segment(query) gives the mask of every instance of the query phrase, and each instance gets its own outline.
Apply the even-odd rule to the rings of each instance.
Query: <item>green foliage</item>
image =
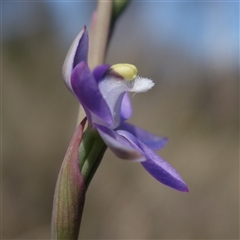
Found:
[[[85,183],[80,171],[77,158],[79,145],[82,139],[82,134],[86,120],[83,120],[79,125],[75,132],[73,137],[70,143],[63,161],[58,177],[57,184],[55,190],[53,206],[52,221],[52,239],[66,239],[77,240],[80,226],[81,219],[85,198],[85,191],[86,193]]]
[[[104,153],[107,147],[100,136],[97,131],[89,128],[84,132],[82,141],[79,148],[79,152],[78,156],[80,169],[81,169],[81,173],[85,181],[86,187],[88,186],[97,168],[100,163]]]

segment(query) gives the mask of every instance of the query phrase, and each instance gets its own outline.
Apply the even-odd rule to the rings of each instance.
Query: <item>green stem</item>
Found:
[[[102,147],[98,157],[92,166],[92,168],[85,183],[85,186],[86,190],[87,190],[90,183],[95,173],[98,168],[98,167],[100,164],[104,154],[107,148],[108,147],[104,144]]]
[[[94,174],[102,159],[103,155],[106,150],[106,145],[96,130],[94,130],[89,128],[84,132],[82,141],[79,148],[79,152],[78,156],[80,169],[86,185],[86,187],[88,186]]]

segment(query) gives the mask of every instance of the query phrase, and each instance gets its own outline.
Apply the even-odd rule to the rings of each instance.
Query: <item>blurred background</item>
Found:
[[[88,190],[80,235],[80,239],[239,239],[239,104],[239,2],[202,2],[197,1],[185,2],[140,2],[134,1],[129,6],[117,23],[107,54],[106,62],[110,64],[125,62],[134,64],[138,67],[139,75],[153,79],[156,84],[151,91],[133,96],[134,113],[131,122],[154,133],[169,137],[170,143],[158,153],[177,169],[189,187],[190,193],[177,192],[159,183],[148,174],[139,163],[131,163],[118,159],[108,150]],[[62,65],[67,52],[74,38],[85,24],[89,23],[97,2],[49,2],[45,1],[31,2],[1,2],[2,12],[2,134],[3,159],[2,164],[3,193],[2,202],[2,239],[49,239],[52,203],[56,179],[67,147],[75,128],[78,109],[78,102],[64,85],[61,74]]]

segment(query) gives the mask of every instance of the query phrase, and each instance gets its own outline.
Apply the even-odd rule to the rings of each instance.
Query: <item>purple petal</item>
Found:
[[[65,83],[69,89],[71,91],[72,91],[71,80],[71,74],[73,69],[77,64],[75,63],[82,61],[86,61],[87,63],[88,43],[88,36],[87,32],[86,27],[84,27],[77,36],[73,42],[68,52],[64,62],[62,72]]]
[[[73,68],[74,68],[82,61],[86,62],[87,64],[88,54],[88,44],[89,42],[88,33],[86,29],[86,26],[84,26],[84,31],[77,47],[76,52],[74,58]]]
[[[135,137],[145,144],[153,150],[156,151],[162,148],[168,143],[168,139],[165,137],[161,137],[157,135],[155,135],[146,131],[131,124],[127,123],[122,123],[120,127],[117,128],[120,129],[125,130],[127,131],[134,135]]]
[[[132,107],[130,98],[128,93],[129,92],[125,93],[123,99],[122,98],[121,109],[121,116],[122,120],[126,120],[130,118],[132,114],[133,110],[132,112]]]
[[[126,80],[121,76],[110,68],[104,75],[104,76],[98,84],[101,93],[103,97],[106,101],[114,118],[112,128],[117,128],[121,123],[125,119],[130,117],[132,112],[130,103],[130,99],[126,96],[125,97],[126,92],[144,92],[150,89],[154,84],[151,79],[143,78],[137,76],[134,80],[130,81]],[[120,69],[121,69],[121,64],[119,65]],[[125,99],[123,102],[123,97]]]
[[[161,158],[152,150],[146,145],[140,141],[134,136],[130,133],[126,131],[122,130],[118,130],[117,132],[122,136],[123,136],[130,142],[137,145],[144,153],[147,160],[141,163],[146,170],[156,179],[162,183],[170,187],[180,191],[188,192],[188,189],[186,185],[180,176],[173,167]]]
[[[144,161],[146,160],[142,153],[142,152],[139,148],[135,147],[135,144],[131,144],[123,137],[113,130],[100,125],[95,124],[96,127],[99,133],[106,144],[114,153],[114,154],[120,158],[129,160],[138,161]]]
[[[104,76],[98,84],[101,93],[103,97],[106,101],[108,105],[114,119],[113,123],[112,128],[116,128],[120,125],[122,120],[121,115],[121,111],[122,101],[125,94],[128,90],[131,83],[117,78],[104,75]]]
[[[93,73],[92,71],[94,77],[97,82],[99,82],[103,77],[107,70],[109,69],[110,65],[106,64],[98,66],[95,68],[94,67]]]
[[[74,92],[78,98],[81,104],[87,108],[98,117],[110,125],[112,122],[112,116],[108,106],[106,102],[103,98],[99,90],[98,86],[87,65],[85,62],[80,62],[74,69],[71,76],[71,82],[72,88]]]
[[[147,161],[142,163],[143,167],[156,179],[162,183],[170,187],[180,191],[187,192],[189,191],[187,186],[175,169],[169,164],[161,158],[153,151],[149,148],[146,145],[142,144],[142,149],[145,153],[147,158]]]

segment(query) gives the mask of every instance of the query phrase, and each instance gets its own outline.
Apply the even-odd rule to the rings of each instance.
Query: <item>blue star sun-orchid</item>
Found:
[[[141,92],[145,92],[152,88],[154,84],[152,80],[138,76],[136,67],[130,64],[117,64],[112,66],[106,65],[101,65],[97,67],[91,72],[87,64],[88,46],[88,33],[85,26],[74,41],[68,53],[63,66],[63,76],[66,84],[70,91],[76,96],[83,107],[86,113],[89,124],[92,129],[96,129],[105,143],[114,153],[118,157],[124,159],[141,162],[142,166],[157,180],[166,185],[180,191],[188,191],[188,188],[178,173],[166,162],[157,155],[156,151],[160,149],[166,145],[168,139],[157,136],[124,121],[130,118],[132,111],[131,103],[128,94],[130,92],[136,93]]]

